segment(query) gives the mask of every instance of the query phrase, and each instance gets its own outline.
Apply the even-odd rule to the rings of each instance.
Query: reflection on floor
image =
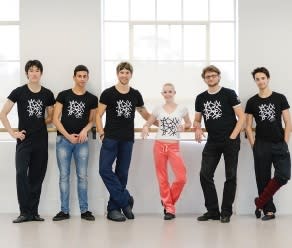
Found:
[[[201,248],[263,248],[287,248],[291,247],[292,241],[292,234],[291,230],[292,222],[292,216],[288,216],[282,215],[271,221],[265,222],[252,216],[232,216],[230,224],[223,224],[218,221],[198,222],[195,215],[178,215],[177,218],[171,221],[164,221],[160,215],[137,215],[135,220],[128,220],[123,223],[119,223],[108,221],[104,216],[97,216],[95,222],[90,222],[80,219],[77,215],[68,220],[58,222],[54,222],[47,216],[45,222],[30,222],[18,224],[13,224],[12,219],[17,216],[9,214],[0,214],[0,248],[7,248],[86,248],[90,247],[113,248],[157,248],[185,248],[192,247]]]

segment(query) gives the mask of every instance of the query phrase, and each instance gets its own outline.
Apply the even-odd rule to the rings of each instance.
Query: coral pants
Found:
[[[179,143],[167,143],[159,141],[155,141],[154,146],[154,156],[156,173],[159,185],[161,200],[166,211],[166,212],[170,213],[175,214],[175,204],[179,197],[181,193],[186,182],[186,169],[183,161],[181,157],[180,152]],[[174,181],[170,186],[168,178],[167,164],[168,160],[172,168],[174,175]]]

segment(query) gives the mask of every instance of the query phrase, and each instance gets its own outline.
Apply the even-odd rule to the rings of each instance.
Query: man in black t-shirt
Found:
[[[46,124],[51,123],[53,112],[53,106],[55,102],[54,96],[52,92],[40,84],[43,68],[41,62],[37,60],[29,60],[25,66],[25,71],[28,79],[28,83],[13,90],[3,108],[0,115],[3,125],[7,130],[11,136],[17,140],[15,159],[16,163],[16,175],[17,193],[20,212],[20,216],[13,221],[13,223],[19,223],[29,221],[45,221],[39,216],[38,209],[43,179],[44,179],[47,167],[48,155],[48,136]],[[13,131],[7,116],[16,102],[19,121],[18,124],[18,131]]]
[[[102,179],[110,194],[110,198],[107,207],[107,218],[114,221],[126,221],[125,215],[129,219],[134,219],[134,215],[132,211],[134,200],[126,188],[134,138],[134,126],[135,110],[137,110],[146,121],[150,115],[145,108],[143,99],[139,91],[134,89],[129,86],[129,82],[132,76],[133,70],[132,65],[127,62],[122,62],[117,66],[116,71],[118,80],[117,84],[103,91],[100,97],[100,101],[98,109],[98,114],[96,119],[98,131],[102,142],[102,146],[100,151],[99,168],[99,172]],[[105,112],[106,114],[106,121],[104,129],[100,119]],[[115,169],[113,172],[112,165],[116,161]]]
[[[208,135],[207,142],[202,153],[202,159],[200,175],[200,180],[204,195],[206,208],[208,212],[198,218],[199,221],[206,221],[210,219],[216,220],[220,220],[220,214],[216,190],[213,178],[217,166],[223,153],[225,162],[225,170],[226,180],[224,185],[223,198],[221,208],[221,223],[228,223],[232,214],[232,205],[234,201],[236,189],[236,176],[238,159],[238,155],[240,148],[240,132],[245,119],[244,113],[240,105],[240,101],[233,90],[219,86],[220,78],[220,70],[216,67],[211,65],[205,68],[202,73],[202,77],[207,85],[208,90],[198,95],[196,99],[195,106],[196,111],[194,124],[195,132],[195,139],[200,143],[204,134],[201,128],[201,120],[203,116]]]
[[[247,115],[246,133],[253,150],[255,173],[259,197],[255,198],[256,209],[255,214],[257,218],[261,218],[261,210],[264,214],[261,220],[270,220],[275,218],[276,209],[272,197],[281,186],[287,183],[291,175],[291,166],[290,155],[288,145],[291,129],[291,123],[289,109],[290,107],[285,96],[276,92],[271,91],[269,87],[270,73],[265,67],[258,67],[251,73],[259,89],[259,93],[250,98],[247,103],[245,111]],[[252,131],[253,119],[255,119],[256,125],[255,138]],[[273,178],[271,180],[271,169],[273,163],[275,169]],[[282,117],[285,124],[284,131],[282,127]]]
[[[81,214],[81,218],[87,220],[92,221],[96,219],[89,210],[88,212],[88,200],[87,189],[88,185],[87,178],[88,161],[89,155],[88,139],[87,135],[93,126],[96,109],[98,105],[98,100],[96,96],[86,91],[86,85],[89,78],[89,72],[86,66],[82,65],[78,65],[74,70],[74,74],[73,78],[74,82],[74,87],[63,91],[58,94],[54,111],[53,122],[57,129],[56,148],[56,153],[58,166],[60,173],[59,181],[61,204],[61,210],[57,215],[53,217],[53,221],[58,221],[68,219],[70,218],[69,211],[70,179],[71,158],[74,157],[76,169],[79,206]]]

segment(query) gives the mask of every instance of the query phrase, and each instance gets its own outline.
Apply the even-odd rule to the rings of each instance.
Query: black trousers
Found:
[[[238,138],[234,140],[228,139],[224,142],[216,143],[211,143],[207,142],[203,150],[202,155],[202,159],[200,175],[200,180],[204,195],[205,201],[205,206],[209,212],[219,212],[218,198],[214,182],[214,174],[222,154],[223,154],[225,163],[225,172],[226,180],[224,184],[223,197],[221,208],[221,215],[232,216],[232,205],[234,201],[235,197],[237,181],[237,173],[238,155],[240,148],[240,139]]]
[[[34,138],[28,138],[21,142],[16,145],[16,181],[18,201],[21,214],[30,215],[34,215],[38,214],[38,208],[40,197],[42,185],[45,175],[47,167],[48,155],[48,137],[47,133]]]
[[[261,194],[268,183],[271,179],[272,175],[271,176],[272,163],[275,169],[274,174],[274,178],[278,181],[281,186],[287,183],[291,176],[291,164],[290,155],[289,151],[288,146],[285,141],[276,143],[256,139],[253,149],[254,159],[254,164],[256,179],[257,186],[259,195]],[[276,212],[276,208],[274,204],[273,199],[270,199],[266,204],[263,209],[264,213],[271,212]]]

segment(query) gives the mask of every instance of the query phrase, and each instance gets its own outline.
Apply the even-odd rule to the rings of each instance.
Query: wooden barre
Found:
[[[55,128],[47,128],[48,132],[55,132],[58,130]],[[195,129],[193,128],[189,128],[183,131],[184,132],[194,132]],[[157,132],[157,128],[149,128],[149,132]],[[142,132],[142,129],[144,128],[135,128],[134,131],[137,132]],[[0,128],[0,132],[6,132],[8,131],[4,128]],[[11,128],[15,131],[19,130],[16,128],[15,128]],[[204,128],[202,128],[203,132],[206,132],[206,129]],[[245,129],[242,129],[242,132],[245,132]],[[255,128],[253,128],[253,131],[255,131]]]

